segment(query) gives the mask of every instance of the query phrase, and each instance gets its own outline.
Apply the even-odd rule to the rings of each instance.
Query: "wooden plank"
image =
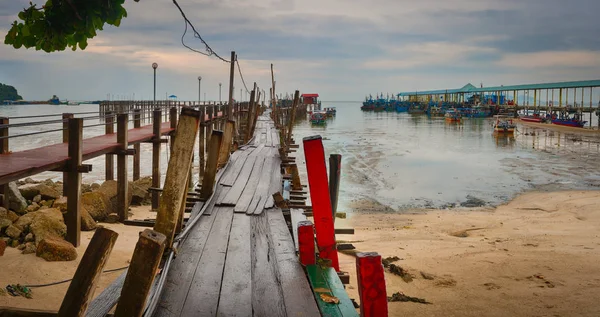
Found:
[[[298,224],[300,221],[304,221],[308,219],[307,218],[304,214],[303,215],[304,211],[303,209],[299,209],[293,208],[294,209],[290,209],[291,225],[292,225],[294,242],[295,244],[295,250],[297,251],[299,250],[298,235]]]
[[[189,218],[189,219],[193,219],[200,215],[201,210],[204,205],[204,202],[196,202],[192,208]]]
[[[160,161],[161,144],[159,141],[161,137],[160,132],[161,120],[162,112],[158,109],[153,110],[153,122],[152,129],[153,133],[152,154],[152,187],[159,188],[161,184]],[[155,191],[151,191],[151,206],[152,210],[157,210],[159,206],[159,201],[160,193]]]
[[[119,114],[117,117],[117,141],[119,144],[119,148],[120,152],[117,156],[117,208],[116,212],[119,217],[119,221],[122,222],[128,218],[129,203],[128,194],[128,158],[125,152],[128,147],[128,135],[127,137],[128,129],[128,114]]]
[[[276,131],[272,131],[272,146],[278,148],[280,147],[280,140],[279,135]]]
[[[218,205],[222,205],[235,206],[245,187],[248,181],[255,164],[257,157],[250,155],[247,159],[238,177],[228,193]]]
[[[245,187],[234,208],[234,212],[246,212],[250,203],[251,203],[252,199],[255,194],[258,184],[262,177],[263,167],[266,161],[264,156],[259,156],[256,160],[251,174]]]
[[[273,242],[273,248],[278,267],[279,280],[281,284],[282,293],[287,316],[319,316],[319,311],[317,305],[313,297],[311,289],[303,269],[296,255],[296,250],[281,209],[272,209],[266,212],[268,219],[270,232]]]
[[[266,213],[261,213],[263,214],[251,217],[252,236],[252,306],[255,316],[286,316],[285,307],[281,285],[278,281],[278,275],[276,261],[271,260],[274,256],[274,252],[270,247],[273,243],[271,237]]]
[[[388,310],[385,279],[381,256],[375,252],[361,252],[356,255],[356,259],[357,279],[361,306],[360,307],[361,316],[370,317],[388,317]]]
[[[241,317],[245,316],[252,317],[252,287],[251,252],[251,244],[250,217],[242,214],[234,214],[233,219],[227,252],[226,261],[224,269],[217,316],[234,316]]]
[[[220,182],[220,185],[232,187],[240,172],[244,165],[249,153],[250,153],[255,149],[248,151],[243,151],[243,154],[239,155],[235,160],[232,166],[226,168],[228,171]]]
[[[341,177],[340,173],[341,169],[341,162],[342,158],[340,154],[331,154],[329,158],[329,188],[332,212],[334,223],[335,221],[335,215],[337,211],[338,200]]]
[[[66,240],[76,247],[80,246],[81,217],[81,206],[80,202],[81,196],[81,173],[77,170],[82,162],[82,151],[83,119],[79,118],[69,119],[69,134],[68,153],[70,158],[68,162],[69,168],[66,181],[67,185],[67,212],[64,218],[67,229]],[[8,200],[5,194],[5,201]]]
[[[94,298],[90,304],[85,316],[88,317],[105,317],[112,309],[117,303],[120,297],[121,292],[125,279],[127,275],[127,270],[126,270],[116,278],[108,287],[103,290],[101,294]]]
[[[57,316],[68,317],[84,316],[86,310],[96,288],[96,286],[118,236],[117,232],[101,227],[95,230],[95,232],[79,264],[67,291],[64,298]]]
[[[156,275],[157,270],[161,260],[165,246],[166,238],[163,234],[150,229],[146,229],[141,233],[132,256],[130,267],[127,274],[115,312],[115,317],[141,317],[144,312],[146,302]]]
[[[12,308],[0,308],[0,317],[57,317],[57,312],[53,311],[40,310],[34,309]]]
[[[215,207],[216,219],[210,232],[199,262],[189,290],[189,294],[182,310],[181,316],[216,316],[220,292],[227,248],[228,239],[230,232],[233,216],[233,208],[229,207]]]
[[[263,209],[269,192],[272,171],[277,168],[278,164],[276,158],[272,157],[265,158],[265,160],[258,184],[252,201],[247,209],[246,214],[253,214],[261,202],[262,201],[261,209]]]
[[[272,135],[270,127],[267,127],[266,132],[266,137],[265,146],[272,147],[273,145],[273,133]]]
[[[339,280],[337,274],[333,268],[322,269],[317,265],[308,265],[306,268],[311,285],[322,316],[326,317],[335,316],[359,316],[343,287],[343,285]],[[324,294],[337,297],[341,302],[338,304],[328,303],[323,301],[320,296],[320,294]]]

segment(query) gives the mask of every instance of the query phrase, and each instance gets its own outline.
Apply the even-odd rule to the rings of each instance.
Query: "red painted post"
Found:
[[[384,273],[381,257],[377,252],[356,253],[356,267],[358,284],[360,301],[360,317],[388,317],[388,312],[387,297]]]
[[[321,136],[311,136],[303,139],[305,157],[307,169],[311,200],[313,205],[313,215],[315,222],[316,234],[316,238],[319,251],[319,257],[331,260],[331,266],[337,271],[339,271],[338,253],[337,253],[331,205],[329,193],[328,179],[323,145]]]
[[[301,264],[305,266],[309,265],[313,265],[316,263],[315,252],[314,229],[314,224],[310,221],[300,221],[297,226],[298,234],[299,257]]]

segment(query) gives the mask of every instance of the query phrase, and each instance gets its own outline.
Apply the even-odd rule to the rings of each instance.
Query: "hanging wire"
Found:
[[[236,62],[237,66],[241,79],[242,82],[247,93],[250,93],[245,83],[242,73],[241,68],[239,64],[239,62],[237,58],[237,55],[236,57]]]

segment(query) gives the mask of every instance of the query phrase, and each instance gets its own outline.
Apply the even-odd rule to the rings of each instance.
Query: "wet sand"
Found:
[[[600,235],[597,230],[600,225],[600,191],[564,191],[547,193],[533,192],[521,195],[509,203],[495,208],[436,210],[414,210],[402,214],[390,213],[373,204],[368,213],[353,214],[348,220],[336,219],[337,227],[355,227],[355,235],[338,235],[337,240],[352,240],[358,251],[377,251],[384,257],[398,256],[401,260],[396,263],[414,276],[413,281],[407,283],[400,277],[386,272],[387,294],[402,292],[406,295],[425,299],[433,304],[405,302],[389,302],[390,316],[600,316],[600,306],[596,304],[600,293]],[[355,261],[352,256],[340,255],[342,270],[350,272],[352,284],[347,289],[351,297],[358,299],[356,286]],[[425,279],[420,272],[433,275],[433,279]]]

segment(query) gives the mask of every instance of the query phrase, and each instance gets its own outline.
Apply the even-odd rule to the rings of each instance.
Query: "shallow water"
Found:
[[[314,126],[305,120],[298,123],[294,131],[297,143],[301,143],[301,137],[318,134],[323,136],[326,155],[337,153],[342,155],[342,178],[340,190],[340,210],[349,210],[356,201],[370,200],[397,210],[411,208],[442,208],[459,205],[472,197],[483,200],[489,205],[495,205],[505,202],[524,190],[597,189],[600,185],[600,172],[597,167],[600,156],[600,134],[586,136],[519,125],[517,133],[512,138],[492,136],[492,119],[465,119],[463,123],[446,123],[443,117],[431,119],[424,115],[390,112],[361,112],[359,103],[331,103],[326,106],[337,106],[337,116],[329,120],[325,126]]]

